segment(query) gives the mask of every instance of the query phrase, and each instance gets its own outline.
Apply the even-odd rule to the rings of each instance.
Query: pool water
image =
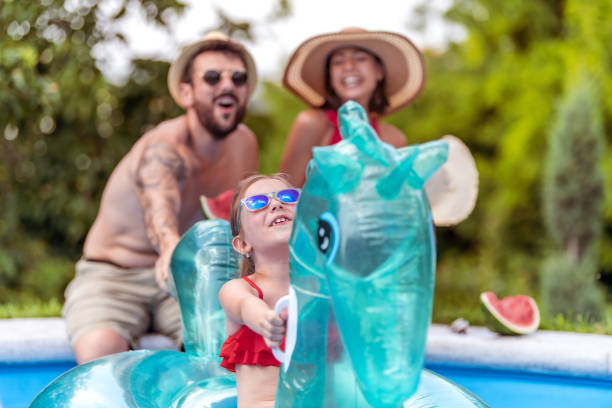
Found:
[[[55,362],[51,363],[25,364],[12,364],[0,363],[0,408],[25,408],[44,387],[64,372],[75,366],[75,362]]]
[[[612,378],[608,379],[580,378],[564,376],[543,374],[535,374],[517,371],[503,371],[484,368],[471,368],[441,365],[427,365],[429,369],[438,373],[469,390],[478,396],[492,408],[520,408],[544,407],[567,408],[571,407],[586,408],[612,408]]]
[[[518,407],[524,408],[543,407],[567,408],[571,407],[588,408],[612,408],[612,379],[591,379],[495,370],[483,368],[472,368],[442,365],[428,365],[427,367],[470,390],[493,408]],[[40,390],[62,373],[74,366],[74,362],[27,364],[0,364],[0,408],[26,408]]]

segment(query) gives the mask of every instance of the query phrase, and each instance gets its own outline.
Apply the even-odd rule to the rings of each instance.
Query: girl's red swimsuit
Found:
[[[253,331],[248,326],[243,325],[233,334],[228,337],[222,346],[219,354],[222,359],[221,366],[234,373],[236,364],[267,366],[273,366],[280,367],[281,364],[274,356],[271,349],[266,345],[262,336]],[[243,277],[244,280],[257,290],[260,299],[263,299],[263,293],[257,285],[247,277]],[[284,338],[280,348],[284,350]]]

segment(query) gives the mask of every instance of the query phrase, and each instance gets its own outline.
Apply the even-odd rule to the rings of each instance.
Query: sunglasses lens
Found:
[[[205,72],[204,77],[204,81],[208,84],[212,86],[216,85],[220,80],[221,75],[220,72],[214,70],[210,70]]]
[[[254,211],[259,210],[264,208],[268,205],[269,201],[269,198],[265,195],[255,195],[249,197],[245,199],[244,203],[248,210]]]
[[[298,190],[294,189],[285,189],[287,190],[282,190],[277,193],[277,196],[279,200],[285,203],[293,203],[297,202],[300,194]]]
[[[232,77],[231,77],[233,82],[236,87],[240,87],[244,85],[246,83],[247,79],[247,72],[236,71],[232,73]]]

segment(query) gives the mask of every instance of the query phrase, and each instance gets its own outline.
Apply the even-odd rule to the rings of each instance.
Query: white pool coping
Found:
[[[432,324],[428,332],[426,362],[431,364],[454,365],[472,367],[488,367],[496,369],[528,371],[527,372],[599,378],[612,380],[612,336],[540,330],[530,335],[514,337],[500,336],[483,327],[469,327],[466,334],[455,334],[445,325]],[[32,363],[66,361],[75,361],[66,335],[64,321],[59,318],[37,318],[35,319],[0,319],[0,363]],[[142,339],[142,348],[151,349],[163,349],[172,348],[173,344],[169,339],[159,335],[149,335]]]
[[[64,320],[60,318],[25,318],[23,319],[0,319],[0,363],[29,363],[69,361],[75,360],[66,332]],[[147,349],[174,349],[174,343],[167,337],[156,334],[146,335],[141,340],[141,347]]]
[[[501,336],[483,327],[469,327],[467,334],[454,334],[446,325],[432,325],[428,333],[426,361],[431,364],[457,365],[472,367],[488,367],[496,369],[513,370],[541,373],[587,377],[594,377],[612,380],[612,336],[553,331],[539,330],[532,334],[523,336]]]

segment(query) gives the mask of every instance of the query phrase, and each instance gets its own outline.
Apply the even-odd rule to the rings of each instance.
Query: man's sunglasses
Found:
[[[236,87],[241,87],[246,84],[247,80],[247,73],[243,71],[217,70],[209,70],[204,73],[203,79],[208,85],[215,86],[220,82],[222,73],[225,72],[231,72],[231,79],[233,83]]]
[[[290,189],[286,189],[275,192],[271,192],[267,193],[254,195],[244,198],[240,202],[240,206],[237,219],[237,231],[240,232],[240,223],[242,207],[244,206],[248,211],[255,212],[264,209],[270,204],[272,199],[275,198],[282,203],[287,204],[297,204],[300,195],[301,189],[295,188]]]

